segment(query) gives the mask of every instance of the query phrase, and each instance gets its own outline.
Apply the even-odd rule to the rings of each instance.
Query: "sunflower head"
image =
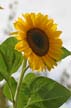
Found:
[[[47,69],[50,70],[56,65],[57,65],[57,60],[58,62],[61,58],[62,52],[62,40],[60,38],[61,31],[57,30],[57,24],[54,24],[53,19],[49,19],[48,16],[49,15],[44,15],[40,13],[37,14],[33,13],[26,13],[28,14],[24,14],[23,13],[22,18],[18,18],[18,19],[14,24],[15,27],[17,31],[13,33],[19,42],[17,43],[15,47],[18,51],[23,52],[27,59],[31,68],[34,70],[37,70],[42,71]]]

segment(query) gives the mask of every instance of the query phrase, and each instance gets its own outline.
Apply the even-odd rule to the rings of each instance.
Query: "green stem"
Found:
[[[30,66],[26,67],[26,64],[27,60],[25,59],[23,63],[22,71],[20,75],[20,76],[17,86],[14,99],[13,107],[16,108],[17,108],[17,104],[19,93],[21,86],[24,74],[29,67]]]

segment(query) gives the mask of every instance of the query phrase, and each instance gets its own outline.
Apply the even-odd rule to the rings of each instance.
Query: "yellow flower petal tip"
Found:
[[[18,32],[12,32],[8,34],[12,36],[18,34]]]
[[[58,30],[57,29],[57,24],[54,24],[54,23],[53,19],[49,19],[48,16],[49,15],[44,15],[41,13],[36,13],[38,14],[32,13],[25,13],[27,14],[23,14],[23,18],[18,18],[16,22],[15,21],[14,25],[16,29],[18,31],[11,34],[14,35],[19,41],[16,46],[15,48],[21,52],[24,52],[24,54],[26,57],[32,70],[44,71],[44,70],[48,69],[49,71],[56,66],[58,61],[60,60],[62,53],[62,40],[60,39],[60,35],[62,32]]]

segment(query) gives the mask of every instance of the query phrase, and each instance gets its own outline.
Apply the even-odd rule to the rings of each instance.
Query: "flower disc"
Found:
[[[37,56],[43,56],[48,52],[49,48],[49,41],[47,36],[44,31],[41,30],[37,28],[34,28],[30,30],[27,32],[27,41],[30,47]]]

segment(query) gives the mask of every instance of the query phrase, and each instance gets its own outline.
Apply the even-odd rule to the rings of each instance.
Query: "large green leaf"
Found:
[[[5,96],[8,98],[6,99],[13,101],[12,99],[12,95],[14,99],[15,92],[17,85],[17,83],[13,77],[10,77],[8,83],[5,83],[3,91]],[[28,76],[24,78],[24,83],[29,86],[32,80],[37,77],[35,74],[31,73],[27,75]],[[29,96],[29,91],[28,94]],[[12,93],[12,94],[11,95],[11,93]]]
[[[3,42],[0,46],[0,72],[5,79],[9,79],[7,78],[13,73],[17,71],[20,66],[22,62],[23,58],[22,54],[14,49],[15,45],[17,42],[17,41],[14,37],[10,37],[12,38],[9,38]]]
[[[12,101],[13,101],[16,89],[17,83],[13,77],[11,77],[10,79],[9,77],[9,82],[7,83],[5,83],[3,90],[4,95],[8,98],[7,99],[11,100]]]
[[[6,63],[5,65],[4,59],[1,53],[0,54],[0,75],[7,80],[9,77],[7,70]]]
[[[31,94],[31,92],[30,85],[33,80],[38,77],[39,76],[37,76],[33,73],[28,73],[30,74],[26,74],[28,75],[24,78],[23,83],[21,86],[19,94],[17,107],[20,108],[24,108],[28,101]]]
[[[38,77],[34,75],[30,74],[27,76],[26,77],[23,83],[22,84],[19,95],[18,100],[18,102],[17,107],[20,108],[57,108],[61,106],[70,96],[70,91],[68,90],[64,87],[58,83],[50,79],[45,77],[40,77],[42,76]]]
[[[61,57],[61,59],[63,59],[68,56],[71,55],[71,51],[67,50],[66,48],[62,47],[63,53]]]
[[[32,81],[36,78],[38,77],[40,77],[32,72],[30,73],[29,73],[24,77],[23,82],[24,83],[29,86]]]

